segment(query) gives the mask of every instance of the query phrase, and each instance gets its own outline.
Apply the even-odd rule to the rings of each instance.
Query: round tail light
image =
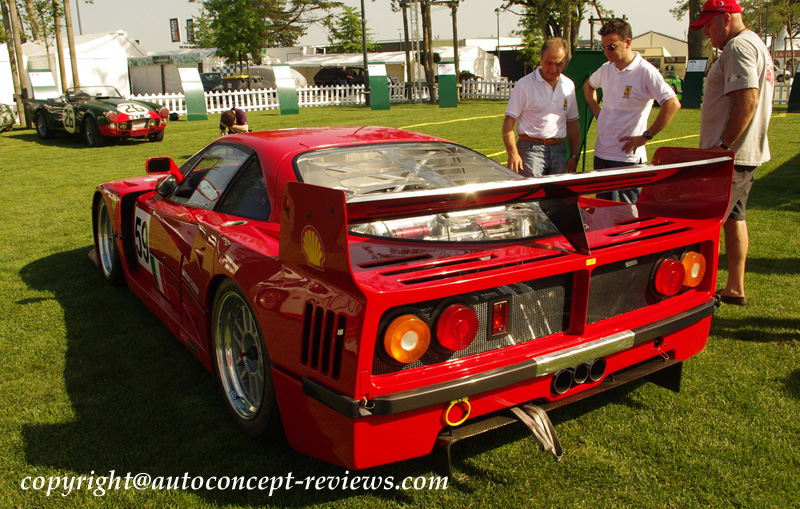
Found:
[[[162,118],[167,119],[169,116],[169,110],[167,107],[163,107],[159,109],[159,114]]]
[[[667,258],[660,263],[656,271],[653,281],[655,290],[659,295],[668,297],[676,295],[680,291],[683,286],[686,273],[684,266],[681,262],[672,258]]]
[[[706,269],[706,261],[703,255],[694,251],[690,251],[685,253],[681,260],[685,270],[685,274],[684,285],[693,288],[697,287],[704,277]]]
[[[109,122],[112,123],[116,122],[118,118],[118,113],[115,111],[111,111],[106,113],[106,117]]]
[[[439,317],[436,324],[436,337],[440,345],[447,350],[453,352],[461,350],[468,347],[474,340],[477,334],[479,326],[479,321],[476,312],[471,308],[461,304],[455,304],[446,308]]]
[[[407,314],[395,318],[388,327],[384,335],[384,347],[389,357],[402,364],[408,364],[420,358],[429,349],[431,336],[430,329],[425,321],[414,315]]]

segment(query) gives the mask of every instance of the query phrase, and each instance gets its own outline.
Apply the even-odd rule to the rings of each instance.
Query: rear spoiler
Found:
[[[641,214],[692,219],[715,219],[721,222],[728,208],[733,172],[733,152],[715,149],[660,148],[653,156],[653,165],[644,165],[600,172],[591,172],[395,194],[353,197],[347,203],[344,191],[296,182],[287,183],[284,193],[284,210],[282,214],[280,256],[285,261],[327,271],[326,267],[337,267],[344,279],[351,280],[347,242],[347,225],[396,219],[523,202],[535,201],[578,253],[590,254],[583,219],[578,203],[579,196],[633,187],[643,187],[637,205]]]

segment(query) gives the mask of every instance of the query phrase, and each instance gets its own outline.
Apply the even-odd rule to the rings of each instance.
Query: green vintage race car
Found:
[[[111,139],[145,138],[155,142],[162,141],[169,116],[169,109],[155,103],[126,99],[113,86],[84,86],[68,89],[64,95],[56,98],[41,100],[30,99],[25,102],[26,113],[35,121],[37,133],[41,139],[52,139],[57,131],[65,132],[69,134],[80,134],[91,148],[102,146]]]

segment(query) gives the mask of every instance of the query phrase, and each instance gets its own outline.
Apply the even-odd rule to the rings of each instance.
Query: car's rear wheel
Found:
[[[270,363],[260,328],[243,292],[233,281],[227,280],[220,285],[215,297],[212,315],[212,337],[215,366],[217,375],[227,406],[238,426],[251,437],[261,436],[276,430],[278,422],[278,413],[271,373]]]
[[[42,139],[52,139],[54,136],[54,132],[50,128],[48,122],[46,113],[43,111],[37,111],[35,118],[36,129],[38,136]]]
[[[107,282],[115,286],[120,285],[123,280],[122,268],[118,252],[110,214],[106,206],[105,201],[101,198],[95,208],[94,232],[95,254],[102,273]]]
[[[105,137],[100,132],[95,119],[87,115],[87,118],[83,124],[83,135],[89,147],[101,147],[105,145]]]
[[[148,135],[148,139],[152,142],[159,142],[163,141],[165,132],[166,131],[162,130],[161,131]]]

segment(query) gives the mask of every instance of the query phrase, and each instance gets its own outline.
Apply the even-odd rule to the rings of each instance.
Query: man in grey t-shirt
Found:
[[[735,168],[730,210],[723,226],[728,264],[728,280],[725,287],[717,292],[722,302],[742,306],[747,304],[744,287],[745,265],[749,242],[745,211],[747,199],[757,167],[770,159],[767,132],[772,109],[772,99],[774,88],[774,75],[771,57],[761,39],[744,25],[741,7],[737,0],[707,0],[699,18],[690,25],[691,29],[704,31],[714,47],[723,51],[708,72],[701,112],[700,148],[718,147],[735,151],[734,164]]]

